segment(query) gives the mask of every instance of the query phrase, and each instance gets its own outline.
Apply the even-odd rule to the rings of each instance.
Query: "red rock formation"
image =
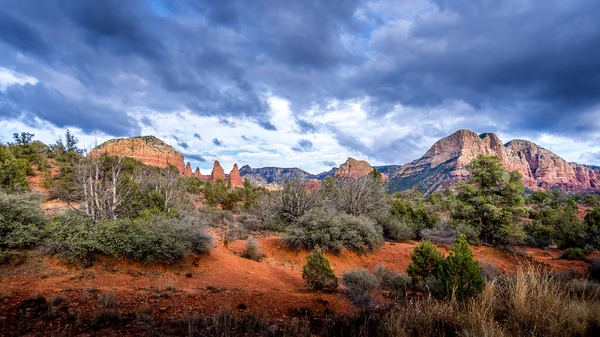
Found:
[[[339,169],[335,172],[334,176],[338,177],[351,178],[355,178],[359,177],[366,176],[371,173],[373,169],[369,163],[365,161],[360,161],[353,158],[349,157],[345,163],[340,165]]]
[[[168,145],[161,140],[153,136],[138,137],[118,139],[113,139],[105,142],[95,148],[90,152],[89,156],[95,156],[102,153],[124,157],[129,157],[148,165],[162,168],[166,168],[169,164],[175,166],[182,175],[184,171],[184,156],[176,151],[174,148]]]
[[[514,140],[504,145],[495,134],[486,134],[478,135],[468,130],[459,130],[453,134],[438,141],[421,158],[401,167],[395,180],[396,190],[415,188],[428,192],[443,188],[468,177],[467,165],[480,154],[498,156],[506,169],[518,171],[523,176],[523,180],[526,186],[532,189],[543,189],[558,187],[569,192],[600,190],[600,171],[586,166],[568,162],[548,150],[528,141],[522,140]]]
[[[184,169],[183,175],[186,176],[192,176],[193,173],[192,172],[190,161],[189,163],[188,161]]]
[[[244,186],[243,183],[240,173],[238,169],[237,163],[235,163],[232,170],[229,175],[229,179],[231,183],[231,186],[235,188],[240,188]]]
[[[211,174],[210,179],[211,181],[215,182],[220,179],[220,180],[225,181],[226,177],[223,169],[218,161],[215,161],[214,164]]]
[[[321,181],[317,179],[309,179],[309,180],[303,183],[302,186],[305,191],[316,191],[320,186],[321,185]]]
[[[194,172],[193,176],[197,178],[202,178],[202,176],[199,168],[196,168],[195,172]]]

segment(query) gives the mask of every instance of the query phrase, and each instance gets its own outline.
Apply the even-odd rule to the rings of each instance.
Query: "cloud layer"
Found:
[[[128,1],[56,0],[37,2],[0,0],[0,122],[10,129],[25,127],[50,137],[66,127],[78,129],[86,139],[151,134],[172,138],[172,144],[197,163],[223,157],[254,165],[294,165],[317,171],[352,154],[379,163],[404,163],[421,155],[435,140],[460,128],[497,133],[505,140],[515,137],[533,140],[570,159],[599,164],[600,123],[600,5],[599,1],[523,0],[492,1],[478,0],[392,0],[200,1],[132,0]],[[571,149],[551,141],[556,139],[566,139]],[[196,122],[194,129],[180,123]]]

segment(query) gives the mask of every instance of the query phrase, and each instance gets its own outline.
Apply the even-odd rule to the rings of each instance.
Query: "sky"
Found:
[[[203,172],[208,174],[214,160],[219,160],[226,171],[237,165],[297,167],[315,174],[339,165],[350,156],[378,165],[407,163],[422,156],[435,141],[460,129],[495,133],[505,142],[515,138],[531,140],[570,161],[600,165],[600,0],[329,0],[236,0],[100,0],[0,0],[0,141],[11,141],[13,132],[29,132],[42,141],[52,143],[70,129],[86,149],[115,137],[155,135],[174,147]]]

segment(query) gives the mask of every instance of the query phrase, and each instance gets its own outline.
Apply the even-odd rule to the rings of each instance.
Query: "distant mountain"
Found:
[[[526,140],[512,140],[504,145],[494,133],[485,133],[480,135],[468,130],[459,130],[453,134],[438,141],[420,158],[401,167],[395,176],[390,179],[389,190],[393,192],[411,189],[416,189],[426,193],[442,189],[468,177],[468,172],[465,167],[476,157],[481,154],[498,156],[506,169],[519,171],[523,176],[523,181],[528,188],[535,189],[546,189],[557,187],[567,192],[600,191],[600,171],[597,167],[570,163],[545,148]]]
[[[282,185],[287,180],[292,181],[298,179],[305,181],[309,179],[317,179],[317,176],[309,173],[298,168],[282,168],[274,167],[252,168],[248,165],[244,165],[239,170],[242,179],[248,179],[252,184],[259,185]]]

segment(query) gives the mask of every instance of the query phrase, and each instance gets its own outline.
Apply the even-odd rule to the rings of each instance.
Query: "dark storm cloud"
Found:
[[[185,158],[200,162],[206,162],[206,159],[200,155],[192,154],[184,154],[184,156]]]
[[[306,139],[300,139],[295,147],[292,148],[293,151],[298,152],[310,152],[314,150],[312,142]]]
[[[0,119],[15,119],[19,118],[28,123],[34,123],[36,117],[50,122],[58,127],[76,126],[89,133],[95,130],[101,130],[115,136],[129,136],[138,134],[139,126],[124,112],[118,111],[108,106],[82,99],[68,97],[60,92],[39,83],[34,85],[28,83],[24,85],[12,85],[3,92],[0,91]]]
[[[383,0],[213,1],[112,0],[0,1],[0,65],[39,79],[36,85],[12,86],[0,95],[0,116],[4,119],[39,117],[61,127],[77,126],[88,132],[99,130],[114,135],[133,134],[138,127],[127,112],[138,107],[165,113],[187,110],[200,116],[216,116],[222,124],[235,125],[238,120],[250,120],[266,130],[275,130],[267,100],[270,94],[289,100],[298,133],[330,132],[340,145],[380,160],[404,159],[413,152],[407,146],[423,147],[424,136],[446,135],[462,127],[481,127],[477,132],[509,131],[524,135],[545,132],[583,140],[597,137],[600,127],[597,108],[600,104],[600,2],[593,0],[564,1],[556,0],[506,1],[468,0],[410,0],[400,3]],[[392,122],[413,128],[407,136],[380,138],[380,146],[371,146],[338,129],[326,127],[319,121],[319,113],[328,109],[331,101],[361,100],[373,121],[393,114]],[[55,72],[72,77],[82,85],[78,98],[70,93],[73,87],[56,77]],[[463,102],[469,109],[443,110],[453,102]],[[146,118],[139,121],[148,126]]]
[[[213,144],[217,146],[222,146],[223,144],[224,143],[220,140],[216,138],[212,140]]]

